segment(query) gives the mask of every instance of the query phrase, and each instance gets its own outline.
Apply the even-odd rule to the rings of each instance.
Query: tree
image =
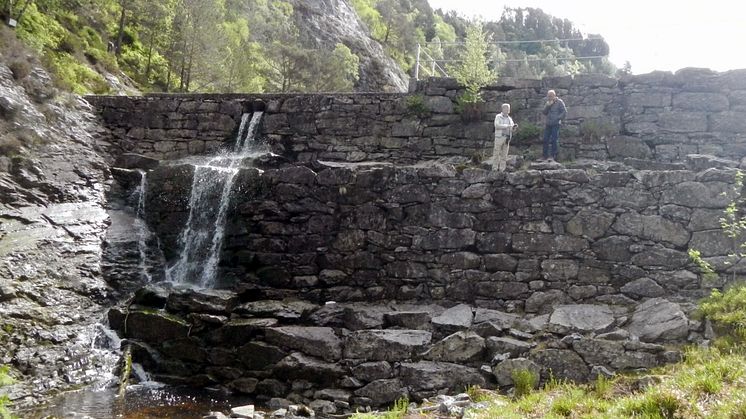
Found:
[[[466,90],[459,100],[463,103],[476,103],[481,102],[481,88],[487,85],[495,80],[497,76],[495,72],[489,68],[487,57],[489,50],[488,40],[481,22],[475,21],[468,26],[465,43],[463,50],[459,57],[459,64],[455,66],[451,66],[449,71]]]

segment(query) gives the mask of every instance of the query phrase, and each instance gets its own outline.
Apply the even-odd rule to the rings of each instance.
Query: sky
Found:
[[[428,0],[433,9],[455,10],[466,17],[481,16],[489,20],[498,20],[506,3],[512,7],[536,7],[555,17],[568,19],[585,34],[600,34],[610,46],[610,61],[620,68],[629,60],[634,74],[641,74],[656,70],[674,71],[686,67],[704,67],[719,71],[746,68],[746,55],[743,51],[743,45],[746,40],[746,4],[731,0],[692,1],[688,0],[669,1],[653,0],[594,1],[570,0],[518,0],[508,3],[491,0]]]

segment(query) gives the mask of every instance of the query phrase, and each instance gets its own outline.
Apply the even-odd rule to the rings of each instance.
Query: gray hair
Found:
[[[504,103],[501,105],[501,109],[502,109],[506,107],[509,109],[510,109],[510,104],[506,103]]]

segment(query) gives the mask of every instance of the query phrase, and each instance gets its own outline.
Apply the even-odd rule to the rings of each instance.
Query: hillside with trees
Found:
[[[173,92],[294,92],[372,90],[402,90],[408,75],[413,75],[418,44],[422,45],[422,54],[446,62],[455,58],[470,20],[456,14],[432,9],[426,0],[334,0],[325,2],[289,0],[0,0],[0,16],[4,22],[17,21],[16,29],[2,31],[4,37],[16,36],[39,55],[55,76],[58,86],[79,93],[109,93],[125,84],[142,91]],[[506,8],[499,22],[484,22],[485,31],[493,41],[490,62],[497,74],[527,77],[584,72],[614,72],[606,59],[578,60],[574,57],[608,55],[608,45],[600,38],[575,41],[499,44],[494,42],[582,38],[582,34],[567,20],[553,17],[537,9]],[[23,54],[5,51],[5,59],[24,61]]]

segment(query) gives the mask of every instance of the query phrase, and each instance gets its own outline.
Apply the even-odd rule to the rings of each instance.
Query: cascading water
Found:
[[[250,114],[243,114],[242,116],[233,153],[213,157],[204,164],[196,164],[193,178],[189,203],[189,213],[186,225],[180,234],[178,240],[182,250],[179,259],[167,271],[167,280],[174,283],[194,285],[203,288],[210,288],[215,285],[217,268],[219,263],[225,228],[225,223],[229,207],[232,188],[236,176],[244,159],[257,152],[254,139],[263,112],[254,112],[244,136],[244,129]]]
[[[141,176],[141,180],[139,186],[135,191],[138,200],[137,203],[135,224],[139,256],[139,269],[143,278],[148,282],[152,282],[152,276],[148,269],[148,241],[153,237],[145,221],[145,193],[147,189],[147,172],[138,169]]]

